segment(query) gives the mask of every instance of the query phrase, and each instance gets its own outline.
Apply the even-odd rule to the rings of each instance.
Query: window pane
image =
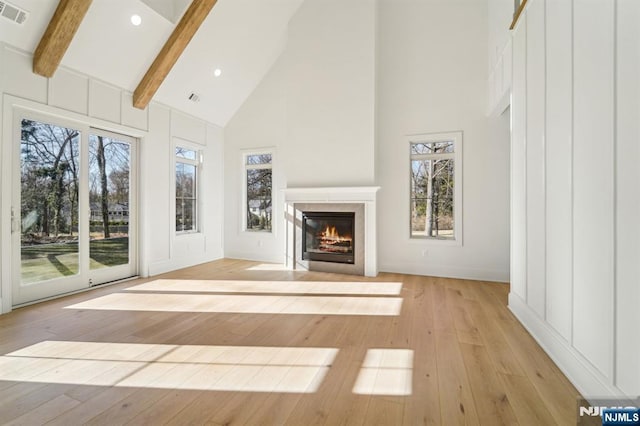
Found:
[[[453,239],[454,219],[453,211],[454,189],[454,160],[449,159],[441,160],[412,160],[411,165],[411,236]]]
[[[251,169],[247,170],[247,205],[246,207],[247,215],[246,230],[271,231],[272,205],[272,170],[270,169]]]
[[[176,197],[195,197],[196,172],[196,166],[194,165],[177,162],[176,165]]]
[[[89,134],[89,164],[90,242],[89,248],[90,260],[90,270],[129,263],[129,218],[128,211],[129,205],[130,157],[130,146],[127,142],[118,141],[109,137]]]
[[[192,198],[176,198],[176,231],[180,232],[187,231],[196,231],[196,217],[197,209],[196,200]]]
[[[22,285],[26,285],[70,275],[76,275],[79,270],[79,248],[78,244],[80,161],[80,132],[75,129],[24,119],[21,123],[20,166],[20,190],[21,202],[19,214],[21,221],[21,261],[20,268]]]
[[[258,155],[247,155],[246,158],[246,165],[272,164],[272,154],[260,154]]]
[[[454,153],[454,145],[453,141],[444,141],[442,142],[416,143],[411,143],[411,154],[423,154],[446,153]]]
[[[176,147],[176,157],[181,158],[192,160],[196,160],[197,158],[197,151],[193,150],[191,150],[179,147]]]

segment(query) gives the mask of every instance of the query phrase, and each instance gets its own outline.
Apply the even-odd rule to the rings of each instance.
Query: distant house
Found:
[[[129,210],[128,203],[110,203],[108,207],[109,218],[109,222],[120,222],[129,223]],[[91,214],[90,217],[90,221],[96,221],[101,222],[103,219],[102,215],[102,211],[100,203],[90,203]]]

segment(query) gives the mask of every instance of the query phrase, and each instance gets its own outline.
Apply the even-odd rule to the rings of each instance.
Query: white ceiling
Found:
[[[283,50],[288,21],[304,0],[219,0],[154,97],[155,100],[224,127],[254,89]],[[176,25],[147,5],[162,5],[167,10],[181,10],[185,0],[94,0],[72,43],[62,61],[63,65],[131,91],[134,90]],[[34,51],[57,5],[58,0],[10,0],[11,3],[30,12],[28,20],[21,26],[0,18],[0,40],[26,51]],[[135,13],[142,17],[142,24],[137,27],[130,24],[130,16]],[[192,91],[201,99],[197,103],[187,100]],[[222,75],[216,79],[213,75],[214,68],[222,69]],[[173,9],[167,6],[166,2],[173,2]]]

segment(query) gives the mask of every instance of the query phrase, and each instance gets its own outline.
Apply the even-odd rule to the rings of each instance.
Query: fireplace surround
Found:
[[[286,267],[293,270],[306,270],[324,272],[331,272],[376,277],[378,272],[377,264],[376,205],[376,198],[379,187],[315,187],[313,188],[288,188],[283,191],[285,206],[285,245],[284,250]],[[353,263],[341,263],[324,260],[320,261],[309,258],[303,254],[304,213],[312,212],[329,213],[334,212],[354,214],[354,221],[352,239]]]

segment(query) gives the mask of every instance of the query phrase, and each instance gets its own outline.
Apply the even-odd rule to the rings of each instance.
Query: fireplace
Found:
[[[302,236],[302,259],[305,260],[354,264],[354,244],[355,240],[354,230],[355,212],[331,212],[323,211],[319,212],[305,211],[302,214],[303,229]]]

